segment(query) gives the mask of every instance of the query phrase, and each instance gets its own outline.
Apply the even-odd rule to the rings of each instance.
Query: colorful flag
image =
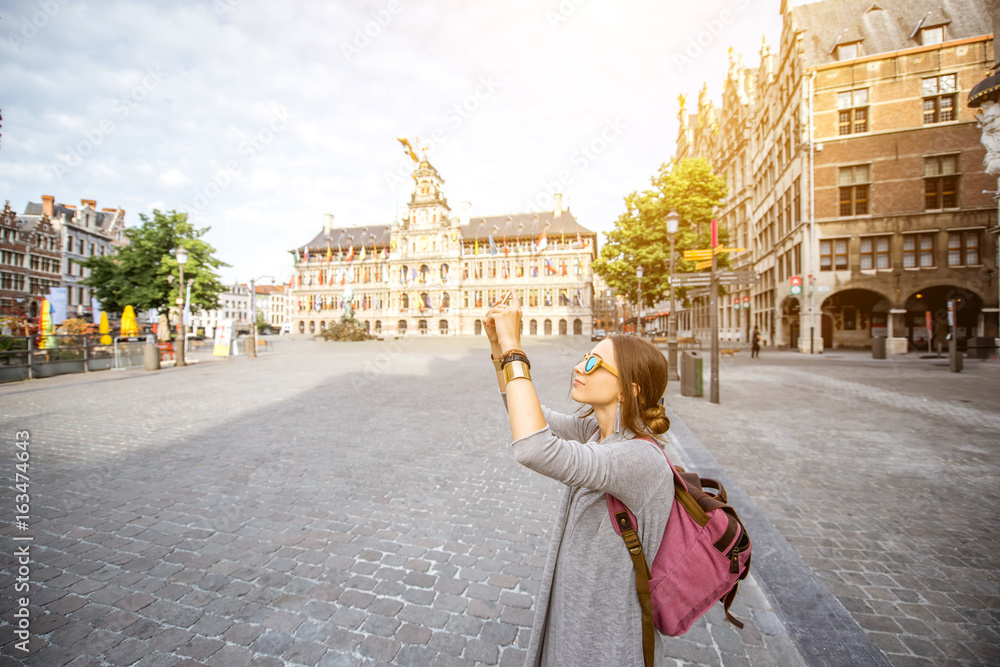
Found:
[[[503,245],[504,253],[505,257],[509,257],[509,247],[506,238],[505,233],[503,236]]]
[[[554,273],[558,273],[550,258],[546,256],[545,263],[547,271]]]
[[[581,236],[579,230],[577,233],[577,237],[576,241],[579,247],[582,247],[583,243],[582,242]]]
[[[297,247],[294,252],[293,259],[293,265],[297,265],[299,262],[299,253]]]
[[[366,256],[366,246],[363,244],[360,252],[359,261],[363,262],[365,260]]]
[[[350,245],[345,261],[349,262],[353,260],[354,254],[354,250],[353,241],[351,241]]]
[[[535,253],[539,253],[545,250],[547,246],[547,235],[545,231],[543,231],[536,244],[534,251]]]
[[[560,261],[560,269],[562,277],[567,275],[567,269],[566,262],[565,258],[561,258]]]
[[[538,277],[538,267],[537,260],[532,260],[531,267],[531,277]]]
[[[474,254],[479,256],[479,251],[478,236],[475,240]]]
[[[489,242],[489,249],[490,255],[495,255],[499,253],[498,247],[494,239],[493,232],[491,231],[488,238]]]
[[[304,251],[304,258],[305,262],[309,263],[309,250],[308,246],[307,246]]]
[[[328,241],[327,246],[327,261],[329,264],[332,260],[332,249]]]

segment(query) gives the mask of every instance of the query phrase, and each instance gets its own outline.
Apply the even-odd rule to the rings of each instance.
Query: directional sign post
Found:
[[[711,222],[712,253],[711,257],[710,288],[709,302],[710,312],[711,342],[711,372],[710,403],[719,404],[719,352],[718,329],[718,281],[716,276],[717,262],[718,230],[718,220],[714,218]]]

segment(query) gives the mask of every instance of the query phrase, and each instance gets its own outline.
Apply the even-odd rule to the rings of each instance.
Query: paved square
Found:
[[[272,354],[156,371],[103,372],[1,386],[3,457],[14,462],[16,430],[30,431],[30,530],[15,531],[12,483],[4,483],[0,514],[4,527],[1,664],[59,665],[522,665],[559,485],[518,466],[506,448],[510,434],[482,338],[421,338],[336,344],[296,338],[279,339]],[[845,406],[829,401],[853,423],[798,411],[792,430],[770,432],[784,394],[749,391],[746,400],[760,400],[736,416],[720,406],[668,394],[669,401],[840,600],[858,600],[868,606],[848,609],[897,665],[897,655],[941,661],[940,650],[959,664],[986,664],[996,645],[996,523],[988,508],[996,505],[996,462],[985,446],[997,410],[963,403],[964,437],[916,457],[909,438],[927,424],[910,423],[903,444],[880,414],[886,405],[840,383],[875,383],[848,370],[821,385]],[[677,664],[804,665],[774,602],[750,579],[733,611],[748,627],[737,633],[714,609],[685,637],[664,643]],[[593,344],[583,338],[526,340],[540,396],[547,405],[568,410],[569,367]],[[30,656],[16,651],[12,625],[16,609],[14,537],[30,535]],[[848,431],[856,444],[878,442],[896,466],[892,480],[872,466],[852,472],[865,455],[819,436]],[[792,361],[776,365],[775,385],[805,396],[818,374]],[[934,503],[935,456],[957,475],[952,506]],[[857,490],[873,494],[879,513],[864,521],[850,518]],[[760,368],[724,367],[723,379],[759,382]],[[951,408],[937,405],[923,419],[943,423]],[[715,441],[718,428],[729,429],[728,445]],[[973,522],[979,521],[978,542],[971,542]],[[936,438],[925,432],[921,448]]]

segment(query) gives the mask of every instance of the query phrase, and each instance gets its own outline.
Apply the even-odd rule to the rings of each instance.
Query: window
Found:
[[[980,264],[980,230],[949,232],[948,243],[948,266],[968,266]]]
[[[843,318],[844,330],[856,330],[857,326],[857,309],[853,307],[846,307],[843,311]]]
[[[907,234],[903,236],[903,268],[925,268],[934,266],[934,234]]]
[[[820,240],[820,270],[824,271],[837,270],[844,270],[848,269],[848,239]]]
[[[793,220],[796,225],[801,221],[801,199],[800,178],[796,178],[793,184]]]
[[[939,44],[943,43],[944,39],[944,25],[939,26],[929,27],[921,29],[921,44],[925,46]]]
[[[851,43],[841,44],[837,46],[837,60],[848,60],[857,58],[861,55],[860,52],[861,42],[855,42]]]
[[[922,79],[923,113],[923,124],[929,124],[956,120],[956,74],[945,75],[926,78]]]
[[[859,133],[868,131],[868,88],[842,92],[837,94],[838,120],[838,134],[845,135]]]
[[[860,248],[860,267],[863,270],[878,269],[889,269],[891,264],[890,257],[890,249],[891,237],[887,236],[879,236],[877,237],[865,237],[861,239]]]
[[[849,167],[844,167],[839,170],[840,216],[846,216],[863,215],[868,213],[870,173],[870,165],[857,165]]]
[[[950,155],[925,158],[925,210],[932,210],[957,207],[958,161],[958,155]]]

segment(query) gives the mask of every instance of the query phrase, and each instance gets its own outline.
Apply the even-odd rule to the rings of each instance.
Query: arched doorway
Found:
[[[427,320],[421,318],[418,323],[418,327],[419,333],[423,335],[428,333],[428,327]]]
[[[376,334],[380,334],[382,329],[381,322],[380,320],[376,320],[375,323],[375,332]]]
[[[872,336],[887,336],[886,326],[888,310],[888,300],[881,294],[872,290],[856,288],[843,290],[828,297],[822,302],[824,349],[852,348],[857,349],[870,349]]]
[[[474,329],[475,335],[479,336],[480,335],[482,334],[482,324],[481,320],[476,319],[474,325]]]
[[[406,320],[399,320],[397,326],[397,332],[400,334],[405,334],[407,330],[407,324]]]
[[[567,335],[568,329],[567,321],[564,319],[560,319],[558,324],[559,336],[563,336]]]
[[[574,320],[573,327],[573,331],[574,335],[583,335],[583,325],[581,319],[578,318]]]
[[[797,348],[798,344],[800,327],[800,311],[801,305],[798,296],[787,296],[782,303],[781,336],[783,340],[778,343],[789,348]]]
[[[537,321],[533,319],[529,323],[529,335],[537,335]]]
[[[298,325],[299,333],[301,334],[305,332],[305,325],[304,321],[299,321]]]
[[[309,324],[309,333],[314,334],[316,330],[316,322],[314,321],[310,321]]]
[[[448,321],[444,319],[439,321],[439,333],[442,335],[446,335],[448,332]]]
[[[550,319],[545,319],[543,325],[544,335],[552,335],[552,323]]]
[[[948,301],[954,301],[956,337],[960,349],[965,349],[967,338],[978,336],[979,323],[983,302],[979,295],[965,288],[952,285],[941,285],[929,287],[911,294],[906,302],[906,311],[902,325],[906,331],[895,331],[896,336],[904,336],[909,340],[909,349],[927,350],[929,338],[931,350],[937,349],[939,343],[943,350],[947,351],[948,319]],[[926,327],[926,315],[931,312],[932,330],[928,335]]]
[[[325,321],[321,321],[319,325],[319,331],[323,332],[326,328],[326,323]]]

